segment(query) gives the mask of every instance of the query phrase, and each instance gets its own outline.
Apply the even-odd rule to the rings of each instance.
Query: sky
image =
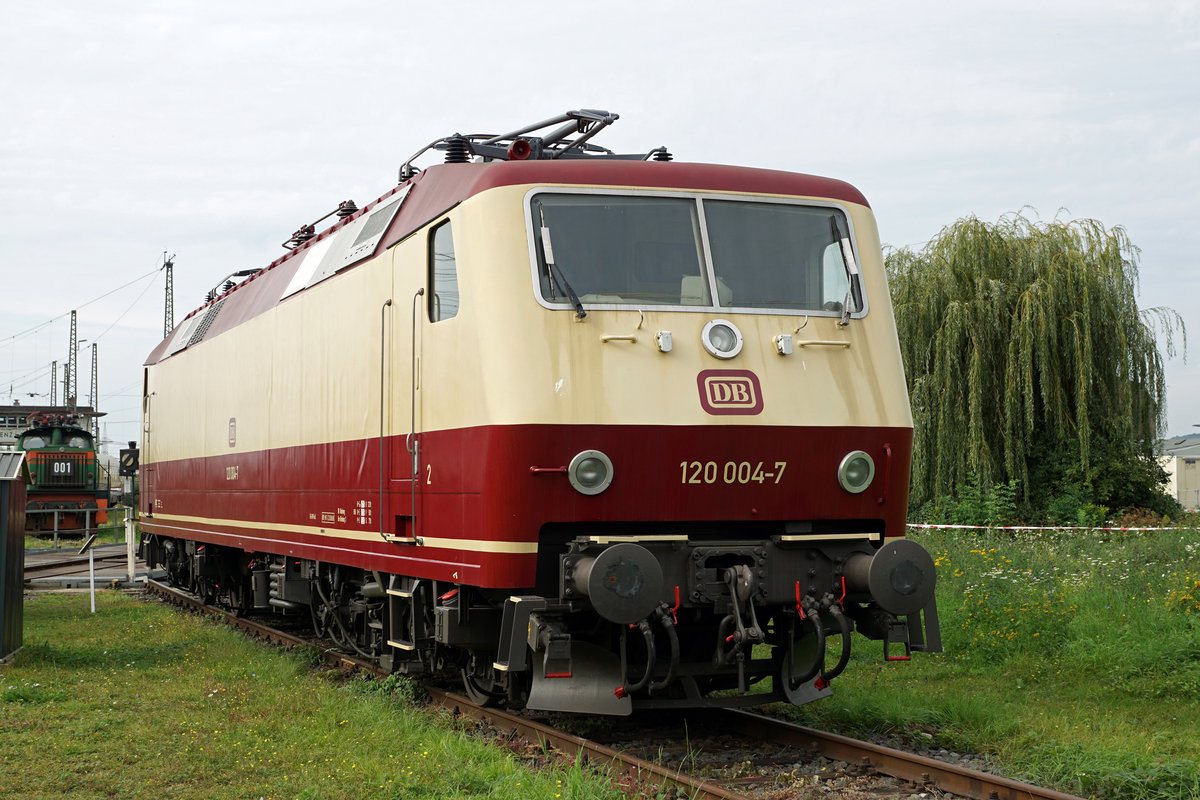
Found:
[[[96,343],[102,432],[114,449],[138,437],[140,365],[163,335],[163,256],[174,255],[174,320],[181,321],[230,272],[270,264],[292,232],[352,198],[361,206],[395,185],[398,166],[428,142],[451,133],[503,132],[577,108],[606,109],[621,118],[596,141],[622,153],[666,145],[678,160],[763,167],[837,177],[856,185],[872,203],[885,247],[920,246],[954,221],[972,215],[988,222],[1017,211],[1045,220],[1089,218],[1124,228],[1140,251],[1140,308],[1168,306],[1180,314],[1194,341],[1160,339],[1168,381],[1166,434],[1189,434],[1200,421],[1200,7],[1196,2],[815,2],[608,1],[602,4],[422,4],[399,2],[85,2],[62,0],[7,8],[0,34],[0,402],[47,403],[52,360],[62,375],[69,347],[69,312],[78,309],[80,403],[89,402],[91,344]]]

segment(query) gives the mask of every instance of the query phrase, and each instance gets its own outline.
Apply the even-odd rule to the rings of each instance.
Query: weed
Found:
[[[1074,793],[1118,800],[1176,800],[1193,797],[1200,778],[1200,743],[1193,734],[1200,726],[1200,539],[1198,531],[927,531],[913,536],[932,552],[939,570],[937,592],[945,653],[920,656],[901,666],[879,663],[880,649],[858,638],[850,668],[834,682],[835,696],[791,713],[806,724],[832,725],[853,734],[931,732],[937,745],[994,754],[1007,774]]]
[[[988,486],[984,485],[978,476],[972,472],[956,497],[941,496],[926,504],[918,513],[919,521],[935,521],[963,525],[998,526],[1012,523],[1018,519],[1017,500],[1019,493],[1019,482],[1015,480]]]
[[[410,677],[396,673],[391,674],[383,678],[376,678],[366,673],[357,673],[342,689],[360,695],[392,699],[407,705],[422,703],[428,700],[428,694],[422,686]]]

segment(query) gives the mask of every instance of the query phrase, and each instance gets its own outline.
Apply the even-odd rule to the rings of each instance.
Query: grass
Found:
[[[0,798],[181,797],[511,797],[616,797],[609,780],[569,766],[530,773],[516,755],[459,735],[451,721],[408,708],[406,681],[333,685],[310,674],[308,660],[259,645],[231,631],[117,594],[100,593],[97,616],[87,614],[87,600],[79,595],[36,595],[26,600],[25,647],[15,664],[0,666]],[[801,723],[855,734],[886,733],[955,750],[992,753],[999,773],[1077,794],[1114,800],[1179,800],[1200,796],[1200,548],[1200,531],[1128,532],[926,532],[912,535],[932,552],[939,566],[938,594],[945,653],[914,655],[912,662],[883,664],[881,645],[856,637],[853,661],[830,698],[799,708],[778,709]]]
[[[461,734],[450,717],[426,712],[410,705],[411,687],[404,680],[332,682],[315,674],[303,654],[282,652],[212,623],[116,593],[102,592],[93,616],[83,595],[39,594],[25,598],[24,647],[12,664],[0,665],[0,799],[127,797],[184,798],[299,798],[306,800],[349,798],[618,798],[610,779],[579,767],[556,765],[530,772],[513,752]]]
[[[859,639],[850,669],[835,681],[833,698],[785,712],[812,726],[832,726],[854,733],[892,733],[954,749],[995,754],[1001,773],[1082,795],[1117,800],[1179,800],[1200,796],[1200,573],[1200,532],[1192,530],[1133,532],[929,532],[912,535],[932,552],[939,567],[938,599],[945,653],[915,655],[910,663],[882,664],[882,646]]]

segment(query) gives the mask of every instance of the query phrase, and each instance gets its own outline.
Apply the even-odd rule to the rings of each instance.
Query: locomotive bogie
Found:
[[[910,650],[938,649],[932,560],[921,549],[895,545],[905,523],[912,425],[874,218],[858,191],[836,181],[735,167],[586,160],[579,162],[448,163],[434,168],[332,227],[187,319],[147,360],[142,458],[143,527],[151,556],[177,580],[248,611],[310,615],[319,632],[400,672],[457,675],[473,696],[539,708],[626,714],[632,707],[762,703],[750,687],[773,678],[771,696],[801,703],[822,695],[845,661],[824,665],[824,637],[858,633]]]
[[[820,637],[842,635],[845,655],[851,630],[905,649],[937,649],[936,624],[927,644],[919,611],[932,611],[932,571],[912,552],[873,551],[868,536],[833,547],[771,541],[711,541],[700,547],[678,539],[607,542],[592,536],[571,543],[570,554],[560,558],[560,591],[507,596],[465,586],[148,535],[141,554],[150,563],[164,567],[171,582],[241,611],[309,617],[318,633],[359,654],[405,674],[463,678],[475,699],[502,698],[515,707],[613,714],[630,714],[636,692],[639,707],[739,706],[783,699],[802,703],[828,694],[828,683],[845,664],[828,667],[807,629],[820,630]],[[907,580],[916,584],[899,596],[915,613],[865,606],[871,580],[899,587]],[[764,658],[753,651],[756,645],[769,645],[773,655]],[[767,678],[775,681],[771,690],[750,690]],[[708,697],[716,690],[737,691],[732,696]],[[842,569],[848,582],[836,579]]]

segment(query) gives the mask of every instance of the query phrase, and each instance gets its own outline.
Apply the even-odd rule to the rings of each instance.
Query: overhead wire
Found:
[[[68,311],[32,327],[6,337],[0,338],[0,349],[8,346],[29,335],[70,315],[71,311]],[[146,279],[156,275],[162,270],[160,265],[153,270],[117,287],[82,304],[75,306],[72,310],[78,311],[95,303],[115,293]],[[134,304],[143,296],[150,286],[146,286]],[[132,305],[120,316],[123,317],[131,309]],[[117,323],[115,322],[104,332],[106,333]]]
[[[50,365],[46,364],[24,375],[11,378],[8,392],[10,398],[18,394],[18,390],[26,387],[45,377],[50,373],[51,369]],[[46,393],[23,392],[19,393],[30,397],[43,396]]]
[[[130,305],[105,328],[103,332],[93,338],[92,342],[97,342],[116,327],[127,314],[139,303],[155,282],[147,280],[161,272],[163,266],[157,265],[153,270],[138,276],[95,297],[55,317],[5,337],[0,337],[0,349],[13,345],[70,316],[72,312],[85,308],[141,282],[148,281]],[[51,372],[51,365],[47,363],[36,367],[21,375],[16,375],[16,369],[10,369],[8,393],[11,399],[19,390],[29,386],[46,377]],[[15,359],[16,349],[9,351]],[[15,360],[9,367],[16,367]],[[34,393],[22,392],[33,397]]]
[[[95,337],[94,341],[98,341],[106,334],[114,328],[137,304],[151,287],[156,284],[152,282],[148,282],[132,303],[100,334]]]
[[[10,390],[16,388],[20,388],[30,384],[50,373],[52,367],[48,364],[45,364],[32,371],[20,376],[16,376],[10,379]]]

